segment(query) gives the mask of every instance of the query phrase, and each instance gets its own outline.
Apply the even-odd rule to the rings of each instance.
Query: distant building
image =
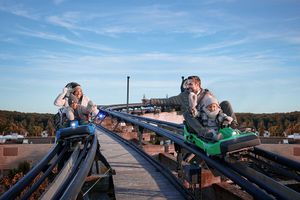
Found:
[[[9,135],[0,135],[0,144],[9,143],[23,143],[24,136],[22,135],[20,135],[16,133],[13,133]]]
[[[300,139],[300,133],[295,133],[287,136],[289,137],[287,138]]]

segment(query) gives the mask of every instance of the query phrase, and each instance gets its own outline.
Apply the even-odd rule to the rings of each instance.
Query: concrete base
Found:
[[[17,168],[19,163],[25,161],[29,162],[32,166],[34,165],[44,157],[53,145],[54,144],[2,144],[4,145],[0,145],[0,176],[2,176],[6,174],[10,169]]]

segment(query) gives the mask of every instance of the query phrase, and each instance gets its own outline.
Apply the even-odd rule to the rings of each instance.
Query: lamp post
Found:
[[[129,113],[129,82],[130,76],[127,76],[127,113]]]

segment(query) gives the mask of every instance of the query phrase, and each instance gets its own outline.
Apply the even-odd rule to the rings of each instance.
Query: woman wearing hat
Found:
[[[68,99],[71,94],[75,96],[78,100],[78,102],[77,103],[82,106],[87,107],[90,101],[89,97],[85,96],[82,91],[81,85],[75,82],[70,82],[64,87],[62,93],[59,94],[55,100],[54,103],[55,106],[61,107],[58,112],[57,117],[55,117],[55,124],[58,128],[62,124],[64,120],[63,118],[66,114],[68,112],[67,107],[69,107]],[[92,114],[92,116],[96,116],[97,115],[99,111],[96,106],[97,105],[93,105]]]

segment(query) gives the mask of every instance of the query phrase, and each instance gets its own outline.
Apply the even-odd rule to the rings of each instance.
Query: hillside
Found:
[[[300,112],[296,111],[297,112],[283,113],[262,114],[244,113],[236,113],[237,119],[241,127],[248,127],[255,128],[261,134],[266,130],[270,132],[272,137],[273,136],[282,136],[300,132]]]
[[[47,130],[49,135],[54,135],[55,129],[53,123],[53,114],[49,114],[29,113],[25,113],[13,111],[6,111],[0,110],[0,133],[8,134],[12,132],[14,133],[18,133],[23,135],[32,136],[40,136],[40,135],[43,130]]]

